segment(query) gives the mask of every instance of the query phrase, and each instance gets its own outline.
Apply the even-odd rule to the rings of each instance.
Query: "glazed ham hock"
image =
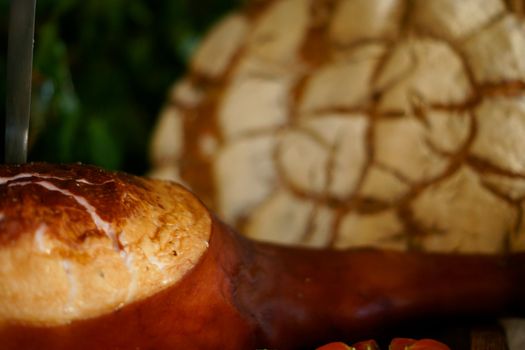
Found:
[[[365,249],[342,251],[291,248],[253,242],[242,237],[221,222],[191,193],[177,184],[104,171],[95,167],[80,165],[27,164],[0,167],[0,340],[2,349],[245,349],[266,348],[292,349],[313,346],[335,339],[358,339],[365,335],[376,334],[402,322],[431,318],[524,313],[525,257],[524,253],[502,256],[436,254]]]

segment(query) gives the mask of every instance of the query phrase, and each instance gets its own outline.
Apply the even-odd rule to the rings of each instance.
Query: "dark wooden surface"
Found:
[[[494,323],[495,324],[488,324],[480,326],[476,326],[472,328],[470,333],[471,343],[471,350],[508,350],[505,334],[502,328],[498,324]]]

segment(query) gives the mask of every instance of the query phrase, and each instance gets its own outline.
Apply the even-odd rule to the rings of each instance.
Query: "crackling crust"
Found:
[[[211,229],[211,219],[208,211],[193,194],[175,183],[104,171],[95,167],[77,164],[69,165],[56,165],[37,163],[17,166],[0,165],[0,324],[13,323],[32,325],[59,325],[108,313],[132,302],[146,298],[175,283],[193,268],[207,248]]]

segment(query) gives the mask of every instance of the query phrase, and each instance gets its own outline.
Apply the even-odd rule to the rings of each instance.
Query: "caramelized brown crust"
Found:
[[[140,201],[153,201],[144,192],[147,188],[145,182],[123,174],[112,174],[91,166],[58,166],[46,164],[33,164],[13,167],[0,167],[0,206],[3,216],[0,226],[1,232],[0,245],[12,244],[25,235],[38,229],[39,225],[53,226],[60,225],[63,230],[54,230],[49,233],[55,238],[70,246],[81,245],[91,237],[102,237],[107,236],[102,227],[97,227],[96,223],[90,216],[87,206],[96,207],[96,214],[101,220],[112,223],[120,227],[125,219],[136,212]],[[63,216],[71,218],[64,221]],[[121,247],[120,242],[114,243]]]
[[[60,324],[112,311],[127,303],[149,296],[174,283],[194,266],[208,246],[211,220],[207,211],[193,195],[181,187],[172,183],[143,179],[124,174],[107,172],[95,167],[80,165],[27,164],[19,166],[0,166],[0,324],[7,321],[25,323]]]

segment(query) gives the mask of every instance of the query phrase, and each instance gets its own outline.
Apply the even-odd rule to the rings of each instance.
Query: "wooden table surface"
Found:
[[[477,326],[472,328],[470,332],[471,347],[469,348],[472,350],[508,350],[505,334],[502,328],[496,323],[491,325]]]

